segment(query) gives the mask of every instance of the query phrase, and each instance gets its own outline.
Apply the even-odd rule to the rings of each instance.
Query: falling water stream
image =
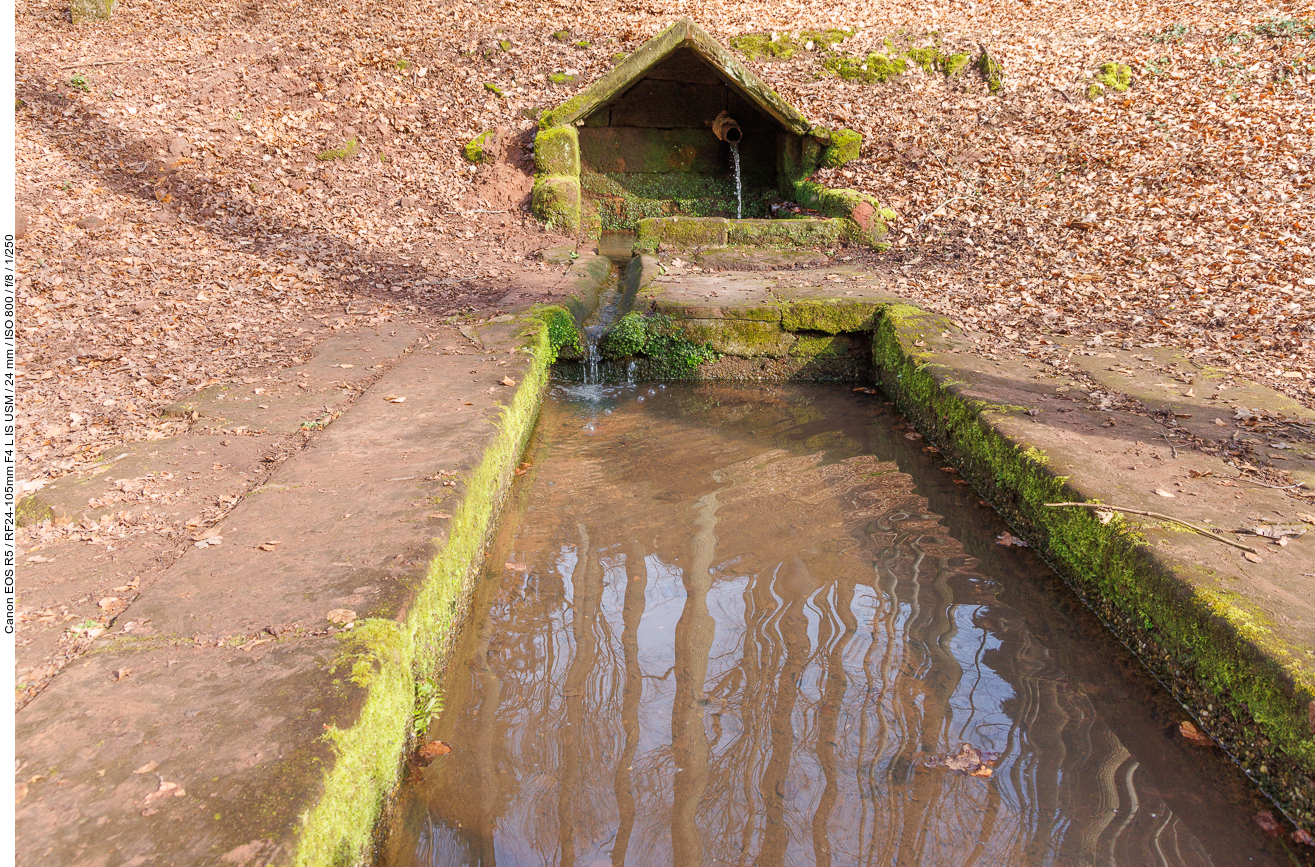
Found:
[[[743,219],[741,166],[740,155],[738,148],[738,142],[733,141],[729,142],[731,152],[736,185],[737,201],[737,219]]]
[[[471,604],[472,613],[444,675],[445,707],[427,735],[452,747],[401,795],[381,861],[387,867],[529,865],[883,865],[1008,865],[1266,865],[1286,863],[1282,842],[1265,836],[1250,818],[1267,806],[1221,753],[1192,747],[1173,734],[1184,713],[1030,551],[995,543],[1006,527],[887,404],[841,387],[704,384],[566,384],[553,387]]]

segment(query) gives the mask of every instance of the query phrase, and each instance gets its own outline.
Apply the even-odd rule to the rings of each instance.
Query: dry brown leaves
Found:
[[[861,160],[820,174],[823,181],[873,192],[897,211],[889,255],[899,291],[984,332],[978,351],[1039,353],[1048,333],[1078,334],[1092,345],[1181,346],[1197,364],[1222,367],[1315,406],[1315,354],[1312,350],[1312,204],[1315,62],[1310,41],[1275,24],[1309,14],[1295,4],[1278,3],[1264,13],[1170,3],[951,3],[837,2],[823,8],[801,2],[567,3],[468,2],[356,3],[331,13],[309,3],[250,4],[231,14],[197,1],[124,3],[107,25],[72,28],[59,5],[22,0],[17,7],[17,199],[30,228],[20,243],[20,480],[55,477],[87,463],[111,443],[176,435],[187,422],[159,417],[164,406],[240,371],[295,363],[323,333],[357,318],[486,310],[507,289],[531,248],[549,243],[525,213],[522,191],[464,163],[459,147],[480,131],[498,126],[527,141],[533,111],[559,103],[677,16],[691,15],[723,40],[741,32],[845,25],[857,30],[845,50],[873,49],[899,30],[959,51],[985,44],[1006,66],[1005,88],[993,97],[973,74],[951,81],[915,70],[885,85],[849,84],[825,74],[816,55],[748,64],[817,123],[864,132]],[[1089,101],[1085,94],[1097,66],[1109,60],[1132,67],[1132,89]],[[355,140],[356,151],[344,159],[316,159]],[[554,71],[580,77],[574,86],[552,84]]]

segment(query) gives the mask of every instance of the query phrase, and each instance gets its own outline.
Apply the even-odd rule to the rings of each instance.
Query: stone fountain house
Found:
[[[542,115],[535,145],[536,175],[532,201],[535,215],[556,227],[595,236],[608,230],[638,231],[640,247],[666,240],[681,246],[715,246],[730,243],[815,244],[841,241],[879,244],[890,216],[873,197],[851,190],[828,189],[810,179],[820,166],[838,166],[859,156],[861,137],[851,130],[834,131],[812,124],[692,20],[682,19],[655,36],[576,96]],[[771,204],[790,200],[817,215],[796,219],[767,220]],[[738,197],[731,148],[739,147],[742,187]]]

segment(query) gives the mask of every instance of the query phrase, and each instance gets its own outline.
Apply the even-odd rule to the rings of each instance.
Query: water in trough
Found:
[[[528,460],[533,465],[515,488],[445,678],[445,707],[428,734],[452,747],[402,793],[380,863],[387,865],[920,865],[1244,865],[1284,863],[1281,844],[1263,835],[1250,818],[1266,805],[1220,752],[1189,745],[1175,731],[1184,714],[1031,551],[997,541],[1009,529],[880,398],[837,386],[558,385],[550,392]]]

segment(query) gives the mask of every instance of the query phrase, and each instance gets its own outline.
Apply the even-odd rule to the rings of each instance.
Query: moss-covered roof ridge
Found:
[[[802,136],[815,128],[804,116],[746,67],[704,29],[690,18],[682,18],[646,42],[584,90],[541,117],[540,126],[545,128],[572,124],[619,96],[629,87],[643,78],[647,72],[683,46],[697,54],[745,98],[787,130]]]

